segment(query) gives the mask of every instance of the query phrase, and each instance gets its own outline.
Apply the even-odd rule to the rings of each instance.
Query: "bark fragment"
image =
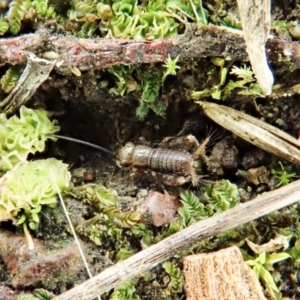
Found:
[[[185,278],[185,287],[187,300],[217,300],[222,299],[239,300],[243,299],[260,300],[266,300],[259,282],[251,268],[244,263],[240,250],[235,246],[221,250],[217,252],[194,255],[184,257],[183,263]]]

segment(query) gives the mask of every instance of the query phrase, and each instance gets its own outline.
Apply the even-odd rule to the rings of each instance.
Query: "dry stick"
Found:
[[[205,238],[210,237],[225,231],[236,227],[258,218],[271,212],[282,208],[292,204],[300,200],[300,179],[284,187],[257,197],[253,200],[247,202],[227,211],[216,215],[210,218],[196,223],[150,247],[134,255],[128,259],[120,262],[106,269],[101,273],[89,280],[58,296],[53,298],[53,300],[69,300],[73,299],[82,300],[87,300],[92,299],[98,295],[108,291],[153,267]]]
[[[246,43],[247,49],[253,72],[264,94],[269,95],[271,94],[274,81],[273,75],[268,65],[265,48],[265,44],[269,36],[271,24],[271,0],[263,0],[259,5],[257,0],[237,0],[241,22]]]
[[[241,31],[226,28],[213,25],[205,26],[200,26],[195,24],[187,25],[185,33],[178,36],[150,41],[146,40],[108,39],[103,38],[87,39],[79,38],[72,36],[60,36],[50,35],[47,31],[42,31],[32,34],[27,34],[12,38],[6,38],[0,39],[0,66],[7,64],[26,64],[26,54],[28,51],[47,58],[59,59],[59,61],[56,65],[56,69],[63,71],[72,67],[76,67],[80,70],[102,69],[110,66],[122,64],[135,64],[161,62],[166,60],[169,55],[174,58],[179,55],[180,60],[184,60],[193,58],[218,57],[223,57],[234,60],[247,60],[248,56],[246,50],[243,36]],[[268,60],[273,63],[282,62],[283,56],[289,56],[294,62],[296,68],[300,68],[300,44],[297,42],[287,42],[277,38],[267,40],[266,49]]]

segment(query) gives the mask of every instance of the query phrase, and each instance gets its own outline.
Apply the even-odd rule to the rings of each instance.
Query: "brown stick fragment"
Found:
[[[254,272],[244,261],[238,247],[234,246],[215,252],[188,256],[183,258],[183,267],[185,279],[185,288],[187,300],[217,300],[222,299],[239,300],[243,299],[260,300],[266,300],[259,282]]]
[[[0,66],[7,64],[26,64],[26,52],[30,51],[37,55],[41,55],[50,51],[56,52],[60,62],[56,64],[56,69],[63,71],[75,66],[81,71],[93,69],[101,69],[120,64],[135,64],[161,62],[165,61],[169,54],[173,59],[179,55],[180,60],[184,60],[194,58],[217,57],[224,57],[236,60],[248,60],[242,31],[234,30],[214,25],[204,26],[193,25],[187,25],[185,33],[181,35],[152,41],[144,40],[109,39],[103,38],[87,39],[79,38],[72,36],[52,36],[47,32],[41,32],[33,34],[27,34],[12,38],[8,38],[0,39]],[[266,45],[266,51],[268,54],[268,60],[275,63],[285,55],[290,56],[294,61],[296,68],[300,68],[300,46],[298,42],[288,43],[279,39],[269,39]]]
[[[152,268],[156,265],[168,259],[181,251],[190,247],[205,238],[210,237],[225,231],[239,226],[269,213],[275,211],[292,204],[300,200],[300,179],[290,184],[274,191],[269,192],[243,204],[205,220],[198,222],[150,247],[138,253],[123,261],[119,262],[113,266],[106,269],[101,273],[68,291],[58,296],[53,298],[53,300],[70,300],[74,299],[81,300],[87,300],[95,298],[96,296],[108,291],[115,287]]]

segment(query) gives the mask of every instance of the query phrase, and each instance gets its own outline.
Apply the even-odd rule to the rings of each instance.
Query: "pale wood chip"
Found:
[[[259,282],[253,270],[244,262],[240,251],[238,247],[234,246],[229,248],[221,250],[217,252],[194,255],[188,256],[183,258],[183,262],[185,281],[185,288],[187,300],[218,300],[222,299],[239,300],[243,299],[252,300],[266,300]]]
[[[271,21],[270,6],[271,8],[270,0],[237,0],[238,6],[246,44],[246,49],[257,81],[265,94],[269,96],[272,92],[272,86],[274,81],[272,73],[269,68],[267,61],[265,48],[265,44],[268,38],[270,30]]]

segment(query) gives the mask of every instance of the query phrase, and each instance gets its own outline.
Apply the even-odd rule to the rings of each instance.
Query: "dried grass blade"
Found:
[[[300,147],[299,141],[282,131],[273,126],[246,114],[228,107],[212,103],[198,101],[197,103],[201,105],[206,115],[220,125],[233,133],[243,139],[261,148],[266,151],[276,155],[293,163],[300,164],[300,150],[293,146],[294,145]]]

